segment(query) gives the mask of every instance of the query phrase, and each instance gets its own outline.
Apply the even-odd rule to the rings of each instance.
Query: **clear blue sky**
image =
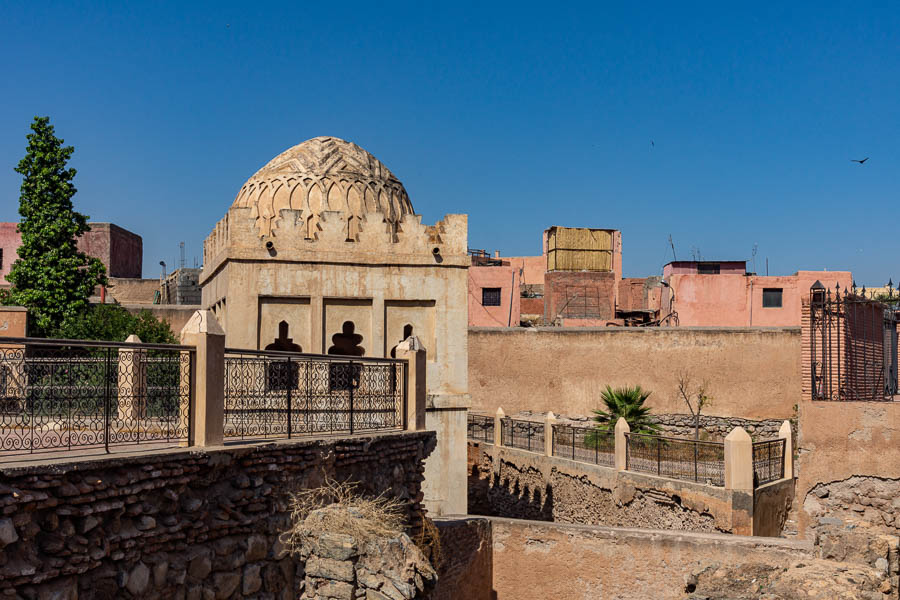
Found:
[[[155,276],[159,259],[171,264],[183,239],[189,262],[201,253],[201,243],[250,174],[282,150],[316,135],[334,135],[356,142],[380,158],[404,182],[416,210],[430,223],[451,212],[469,213],[469,245],[514,255],[540,253],[540,232],[550,224],[622,229],[626,276],[655,275],[671,256],[667,240],[671,233],[679,259],[688,259],[696,247],[704,259],[748,259],[758,243],[757,271],[784,274],[800,269],[852,269],[861,286],[900,280],[900,226],[896,218],[900,187],[900,10],[896,1],[867,3],[792,2],[787,6],[662,3],[408,4],[356,3],[96,3],[4,2],[0,24],[0,200],[0,220],[15,220],[20,179],[12,169],[23,154],[29,122],[36,115],[50,115],[59,135],[75,147],[77,207],[96,221],[113,221],[144,236],[144,275]],[[871,157],[862,167],[849,159]]]

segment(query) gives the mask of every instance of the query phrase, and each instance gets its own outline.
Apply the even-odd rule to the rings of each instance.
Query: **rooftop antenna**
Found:
[[[161,281],[165,281],[166,277],[166,264],[164,261],[160,261],[159,264],[162,268]]]
[[[180,262],[179,260],[180,269],[185,269],[185,242],[181,241],[179,244],[180,254]]]
[[[673,261],[677,261],[677,258],[673,241],[672,236],[670,233],[668,237],[669,244],[672,250],[673,254]]]
[[[755,273],[757,272],[755,260],[757,253],[758,248],[758,244],[754,243],[752,250],[752,256],[753,272]]]

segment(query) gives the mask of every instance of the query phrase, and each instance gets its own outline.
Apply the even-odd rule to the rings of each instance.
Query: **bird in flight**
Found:
[[[856,162],[860,164],[862,164],[866,162],[869,158],[870,157],[866,157],[866,158],[860,160],[856,159],[851,159],[852,162]]]

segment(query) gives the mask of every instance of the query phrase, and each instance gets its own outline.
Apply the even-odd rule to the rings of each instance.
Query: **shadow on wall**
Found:
[[[522,484],[517,478],[514,482],[511,477],[500,477],[494,472],[484,475],[478,464],[472,464],[468,479],[468,514],[488,516],[507,516],[514,513],[518,518],[541,521],[553,521],[553,492],[550,484],[534,485]]]

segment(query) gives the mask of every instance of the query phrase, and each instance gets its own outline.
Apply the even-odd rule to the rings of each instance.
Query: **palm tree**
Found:
[[[636,433],[655,433],[661,428],[650,420],[650,408],[643,405],[652,392],[641,389],[640,385],[613,389],[608,384],[601,396],[607,410],[594,410],[595,428],[608,433],[612,433],[619,418],[624,418],[629,425],[631,432]]]

